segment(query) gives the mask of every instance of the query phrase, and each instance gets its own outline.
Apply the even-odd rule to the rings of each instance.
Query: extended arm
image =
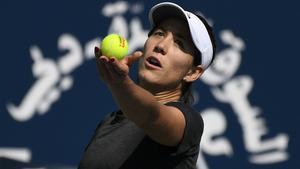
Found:
[[[114,58],[110,59],[104,56],[99,56],[99,49],[95,49],[96,56],[98,69],[99,70],[100,78],[106,83],[118,105],[125,115],[138,126],[144,130],[146,134],[150,136],[154,140],[159,143],[164,145],[173,146],[177,145],[179,143],[183,136],[185,125],[185,120],[183,115],[181,111],[175,107],[167,106],[157,101],[155,97],[151,93],[134,83],[132,79],[129,76],[129,68],[133,62],[137,60],[142,56],[142,52],[136,52],[131,56],[129,56],[124,59],[120,61]]]

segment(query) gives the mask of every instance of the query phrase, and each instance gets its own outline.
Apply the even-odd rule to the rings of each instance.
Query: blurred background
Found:
[[[70,169],[77,168],[81,156],[97,125],[106,114],[118,109],[106,87],[98,78],[93,53],[94,46],[99,46],[101,39],[109,33],[118,33],[128,38],[131,53],[142,48],[150,27],[148,20],[148,10],[159,1],[107,1],[59,0],[45,1],[29,0],[25,1],[1,0],[0,5],[0,33],[1,53],[0,72],[2,77],[0,91],[0,169],[17,168],[53,168]],[[218,48],[217,56],[214,64],[194,86],[194,93],[196,100],[194,106],[204,118],[205,126],[197,165],[198,169],[238,168],[251,169],[299,169],[299,133],[297,129],[299,122],[299,77],[297,69],[300,60],[298,51],[300,7],[298,1],[249,1],[229,0],[225,1],[209,0],[187,1],[172,1],[191,11],[204,15],[213,27],[216,36]],[[136,80],[136,65],[134,65],[130,75]]]

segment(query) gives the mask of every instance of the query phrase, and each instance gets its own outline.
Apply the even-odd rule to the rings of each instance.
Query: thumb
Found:
[[[140,58],[141,58],[143,54],[141,51],[137,51],[135,52],[131,55],[130,55],[127,57],[125,58],[129,59],[127,61],[127,65],[130,66],[136,61]]]

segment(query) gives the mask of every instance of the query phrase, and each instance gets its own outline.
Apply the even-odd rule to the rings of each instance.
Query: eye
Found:
[[[161,30],[157,30],[155,31],[154,31],[153,35],[158,36],[164,36],[166,34]]]

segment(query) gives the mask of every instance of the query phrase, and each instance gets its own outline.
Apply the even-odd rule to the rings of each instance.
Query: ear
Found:
[[[196,80],[203,74],[204,70],[202,66],[200,65],[196,66],[193,66],[189,71],[185,77],[182,79],[186,82],[192,82]]]

